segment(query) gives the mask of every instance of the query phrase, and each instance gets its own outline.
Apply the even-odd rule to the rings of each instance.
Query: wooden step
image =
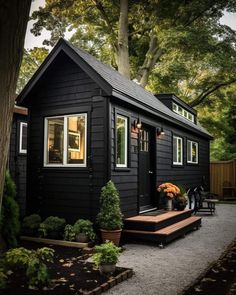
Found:
[[[124,229],[123,231],[127,238],[128,237],[133,237],[138,238],[155,241],[159,243],[160,247],[179,237],[183,236],[188,232],[194,229],[198,229],[201,225],[201,217],[192,216],[188,218],[166,227],[155,231],[149,232],[151,231],[133,230],[128,230]]]
[[[191,216],[192,210],[188,209],[187,210],[179,211],[168,211],[158,215],[154,216],[140,215],[128,218],[125,219],[124,226],[125,229],[130,230],[153,231],[152,232],[160,229],[175,223],[183,220]]]

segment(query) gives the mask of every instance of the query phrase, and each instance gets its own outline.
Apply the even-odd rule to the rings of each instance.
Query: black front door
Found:
[[[139,138],[139,211],[142,211],[147,210],[152,208],[152,198],[151,193],[153,189],[152,187],[154,175],[154,171],[153,166],[154,168],[155,163],[153,163],[153,158],[154,152],[152,155],[152,147],[153,145],[151,144],[152,138],[152,130],[147,127],[143,127],[140,131]]]

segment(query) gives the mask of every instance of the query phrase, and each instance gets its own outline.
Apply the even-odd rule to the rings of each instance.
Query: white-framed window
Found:
[[[183,139],[182,137],[174,136],[173,137],[173,164],[176,165],[183,165]]]
[[[19,153],[24,154],[28,153],[27,152],[27,123],[25,122],[20,122],[20,127],[19,144]]]
[[[172,103],[172,109],[173,111],[181,116],[185,117],[185,118],[194,123],[194,115],[189,112],[185,109],[175,103]]]
[[[128,153],[128,118],[120,115],[117,115],[116,118],[116,167],[127,167]]]
[[[45,118],[44,127],[44,166],[55,167],[65,166],[74,167],[86,167],[87,153],[87,113],[82,113],[80,114],[76,114],[59,116],[47,117]]]
[[[198,143],[190,140],[187,140],[187,163],[198,164]]]

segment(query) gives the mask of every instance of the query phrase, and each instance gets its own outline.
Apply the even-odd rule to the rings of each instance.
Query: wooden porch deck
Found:
[[[201,217],[191,216],[193,210],[189,210],[177,211],[168,211],[161,214],[156,215],[152,216],[144,215],[139,215],[125,219],[125,224],[123,232],[126,238],[130,239],[138,239],[149,240],[154,241],[158,243],[159,247],[163,248],[165,244],[166,244],[179,237],[184,236],[188,232],[194,229],[198,229],[201,225]]]

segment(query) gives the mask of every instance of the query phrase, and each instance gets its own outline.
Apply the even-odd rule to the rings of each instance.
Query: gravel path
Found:
[[[125,294],[130,295],[175,295],[182,291],[185,287],[189,285],[207,268],[209,264],[218,259],[223,251],[225,250],[232,240],[236,238],[236,205],[218,205],[215,216],[203,216],[202,221],[202,228],[189,234],[183,239],[179,239],[171,243],[164,249],[160,249],[156,246],[139,244],[125,244],[126,250],[122,255],[120,259],[119,265],[125,267],[130,267],[134,269],[135,273],[134,277],[113,288],[105,294],[110,295],[121,295]]]

